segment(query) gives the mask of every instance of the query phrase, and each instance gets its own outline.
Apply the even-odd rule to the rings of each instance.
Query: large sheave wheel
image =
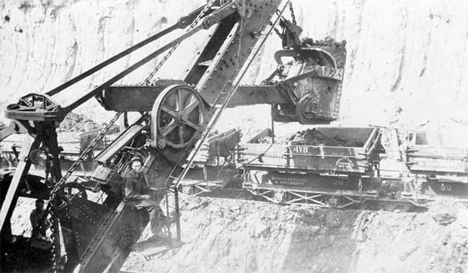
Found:
[[[203,124],[204,115],[206,111],[203,100],[199,94],[194,88],[184,85],[173,85],[164,89],[161,94],[157,98],[152,110],[152,119],[153,141],[156,141],[155,146],[161,149],[167,146],[178,149],[187,147],[191,141],[201,129]]]

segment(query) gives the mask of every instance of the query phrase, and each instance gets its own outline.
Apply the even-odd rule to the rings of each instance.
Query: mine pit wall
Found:
[[[468,126],[468,79],[465,75],[468,70],[468,2],[463,0],[445,1],[375,1],[351,0],[297,1],[293,2],[297,21],[304,29],[303,36],[321,40],[328,36],[338,41],[346,40],[348,56],[345,72],[340,120],[357,123],[411,126],[425,125],[429,127],[446,128],[452,126]],[[149,36],[159,30],[172,24],[181,16],[195,9],[207,1],[154,1],[146,0],[122,1],[71,1],[59,0],[42,2],[29,0],[21,1],[7,0],[0,3],[1,37],[0,62],[0,89],[2,94],[0,108],[4,108],[7,102],[15,102],[19,96],[31,92],[43,92],[50,89]],[[139,53],[131,56],[98,74],[83,81],[72,94],[61,97],[59,101],[70,101],[77,95],[99,84],[164,43],[158,42]],[[257,66],[250,67],[245,83],[258,82],[267,77],[275,67],[272,54],[281,47],[279,40],[275,37],[266,47]],[[196,43],[191,43],[175,56],[175,61],[169,62],[158,77],[176,77],[179,60],[190,60],[196,49]],[[141,83],[159,60],[155,60],[124,79],[121,83]],[[78,109],[104,121],[111,115],[100,114],[101,108],[94,102]]]

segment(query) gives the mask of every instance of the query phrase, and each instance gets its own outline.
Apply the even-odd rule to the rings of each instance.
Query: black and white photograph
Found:
[[[452,273],[468,273],[468,1],[464,0],[125,0],[0,0],[0,272],[23,273]]]

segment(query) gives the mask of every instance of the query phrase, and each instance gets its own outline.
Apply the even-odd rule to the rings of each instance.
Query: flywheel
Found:
[[[153,106],[151,115],[152,119],[152,146],[161,149],[167,146],[177,149],[181,149],[187,147],[191,142],[193,138],[200,134],[203,124],[206,111],[203,99],[195,89],[186,85],[173,85],[164,89],[157,98]]]

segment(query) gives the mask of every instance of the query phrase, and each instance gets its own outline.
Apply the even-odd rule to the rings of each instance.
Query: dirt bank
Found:
[[[465,206],[451,202],[440,202],[432,205],[428,212],[419,214],[397,212],[318,209],[302,206],[280,206],[269,203],[248,201],[185,197],[182,203],[182,233],[184,244],[180,249],[168,251],[146,259],[138,254],[131,254],[124,267],[125,270],[149,272],[396,272],[463,272],[468,269],[468,239],[466,235],[468,224],[468,211]]]

